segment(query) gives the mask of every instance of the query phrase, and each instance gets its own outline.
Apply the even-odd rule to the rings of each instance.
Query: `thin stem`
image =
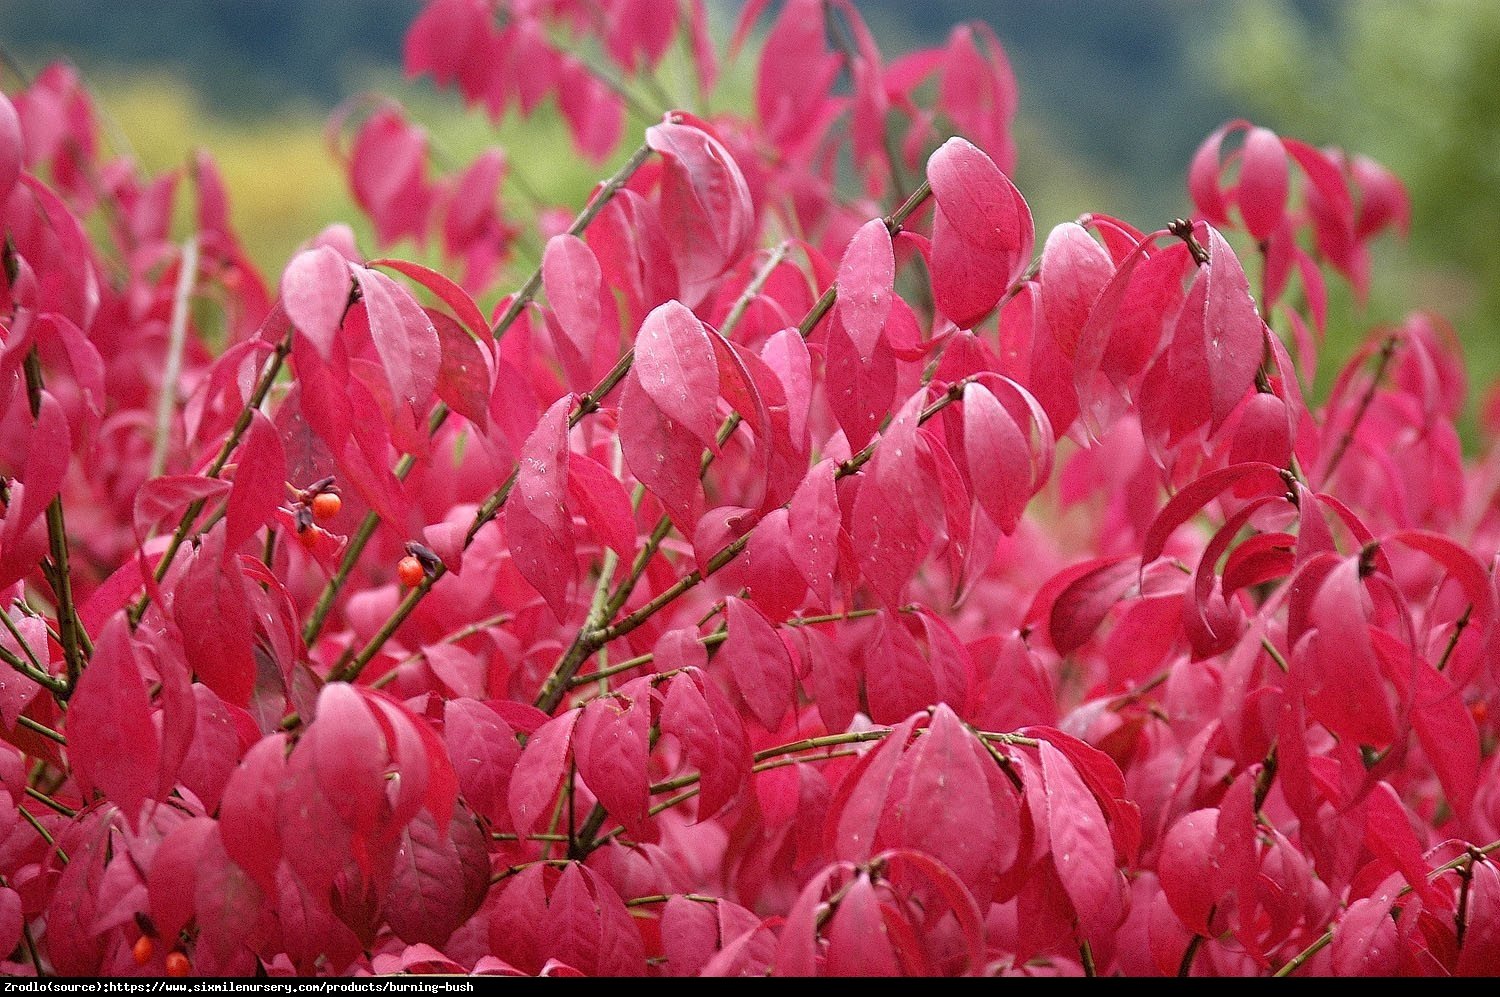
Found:
[[[608,627],[598,631],[584,642],[597,648],[635,630],[658,612],[732,561],[744,551],[754,533],[752,528],[713,556],[702,570],[695,569],[641,607]],[[834,475],[837,480],[857,473],[875,455],[878,437],[861,451],[839,466]],[[965,380],[953,385],[923,411],[919,421],[924,423],[946,407],[961,398]]]
[[[57,731],[25,715],[17,717],[17,725],[26,728],[64,747],[67,745],[66,737]]]
[[[203,476],[209,478],[218,478],[253,420],[253,415],[262,405],[278,375],[286,357],[291,351],[291,328],[289,322],[287,332],[276,344],[271,355],[252,389],[251,394],[216,456],[205,470]],[[157,583],[163,581],[171,565],[206,503],[202,498],[189,504],[172,535],[154,573]],[[132,627],[138,624],[150,603],[151,598],[148,591],[130,608],[129,617]]]
[[[1472,604],[1468,604],[1455,623],[1454,629],[1448,641],[1444,651],[1435,668],[1440,672],[1445,669],[1463,633],[1469,624],[1473,608]]]
[[[1273,977],[1286,977],[1292,975],[1320,951],[1331,943],[1333,939],[1334,929],[1331,927],[1274,973]],[[1471,868],[1473,863],[1500,848],[1500,841],[1496,841],[1479,848],[1470,848],[1461,856],[1435,868],[1428,873],[1428,880],[1434,879],[1443,873],[1463,868]],[[1402,898],[1414,891],[1408,883],[1397,892],[1396,899]]]
[[[1461,951],[1465,941],[1468,927],[1469,917],[1468,913],[1473,876],[1473,857],[1470,861],[1458,869],[1461,880],[1461,884],[1457,909],[1455,916],[1455,931],[1456,947]]]
[[[1179,965],[1177,975],[1180,979],[1190,977],[1192,965],[1204,939],[1202,935],[1195,934],[1187,945]]]
[[[1397,341],[1396,335],[1387,337],[1382,344],[1374,373],[1362,396],[1350,425],[1340,437],[1333,450],[1323,475],[1323,485],[1326,489],[1349,447],[1361,422],[1372,402],[1380,381],[1393,357]]]
[[[26,795],[36,800],[63,816],[70,819],[76,816],[76,811],[60,803],[49,796],[28,785],[25,790]]]
[[[47,504],[46,515],[51,567],[50,580],[54,591],[60,640],[66,667],[66,688],[58,696],[65,699],[70,695],[82,671],[91,643],[78,617],[72,590],[69,548],[62,497],[60,492]],[[30,410],[34,420],[39,417],[44,386],[39,354],[33,345],[24,362],[24,372]]]
[[[66,686],[63,680],[49,673],[18,629],[16,625],[7,612],[0,611],[0,621],[16,641],[29,662],[20,659],[7,649],[0,645],[0,659],[22,675],[44,687],[54,694],[66,693]]]
[[[190,310],[191,298],[198,270],[199,240],[196,234],[185,239],[179,260],[179,272],[174,295],[165,370],[163,374],[156,412],[153,447],[147,479],[159,477],[164,472],[171,435],[172,414],[177,402],[177,389],[180,376]]]
[[[567,235],[579,236],[650,156],[651,150],[648,145],[643,144],[637,148],[620,168],[605,181],[567,229]],[[502,337],[540,290],[542,281],[542,273],[539,265],[514,296],[492,331],[496,339]]]

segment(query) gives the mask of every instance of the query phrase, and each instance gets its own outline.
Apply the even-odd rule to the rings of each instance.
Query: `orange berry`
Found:
[[[401,584],[409,588],[415,587],[421,583],[425,577],[425,571],[420,560],[416,556],[408,555],[400,560],[397,567],[397,574]]]
[[[1470,711],[1477,726],[1484,727],[1487,720],[1488,708],[1486,700],[1480,699],[1470,704]]]
[[[341,509],[341,497],[333,492],[324,492],[315,496],[311,502],[311,506],[314,517],[320,522],[326,522],[337,516]]]
[[[166,957],[165,964],[166,974],[171,977],[187,977],[191,972],[191,964],[187,956],[182,951],[174,951]]]
[[[132,956],[137,966],[144,966],[151,960],[154,954],[154,942],[150,937],[142,935],[135,943],[132,949]]]

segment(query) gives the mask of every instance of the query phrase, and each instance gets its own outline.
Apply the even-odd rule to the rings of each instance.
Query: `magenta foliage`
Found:
[[[711,37],[704,2],[432,0],[410,28],[405,64],[496,119],[554,103],[582,155],[617,168],[570,224],[557,205],[523,221],[500,149],[452,164],[393,101],[356,102],[334,122],[352,190],[387,258],[366,259],[348,228],[330,227],[287,261],[275,296],[241,251],[212,161],[152,178],[105,154],[89,93],[61,66],[0,101],[0,596],[0,786],[8,798],[0,854],[0,971],[111,975],[461,973],[516,975],[1493,973],[1500,969],[1500,799],[1496,771],[1497,457],[1465,458],[1454,425],[1467,389],[1452,332],[1427,314],[1372,333],[1319,406],[1308,403],[1333,276],[1366,291],[1372,239],[1408,223],[1405,190],[1377,163],[1234,121],[1208,137],[1187,174],[1195,216],[1146,230],[1094,213],[1039,237],[1011,172],[1016,88],[1001,42],[985,24],[958,26],[942,47],[887,60],[848,0],[747,3],[728,46]],[[705,116],[653,103],[669,61],[712,96],[724,60],[754,61],[753,109]],[[169,237],[173,203],[184,181],[196,191],[193,252]],[[537,271],[498,301],[521,232],[541,250]]]

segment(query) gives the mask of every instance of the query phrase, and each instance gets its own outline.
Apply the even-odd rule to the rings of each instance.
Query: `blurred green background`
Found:
[[[1056,0],[861,0],[860,5],[889,56],[916,46],[940,44],[954,22],[983,17],[1006,44],[1021,88],[1018,183],[1035,209],[1039,231],[1089,210],[1115,214],[1149,229],[1190,210],[1183,183],[1187,160],[1203,136],[1228,117],[1245,116],[1285,134],[1370,154],[1407,182],[1415,209],[1409,246],[1387,238],[1378,244],[1372,297],[1360,310],[1335,282],[1330,350],[1339,355],[1374,323],[1396,320],[1411,307],[1432,307],[1452,320],[1463,338],[1473,374],[1486,381],[1500,371],[1500,243],[1493,230],[1500,211],[1500,8],[1496,0]],[[481,114],[466,113],[455,95],[401,80],[401,34],[421,4],[416,0],[178,0],[146,4],[67,0],[0,0],[0,47],[23,71],[34,72],[55,56],[73,60],[99,95],[112,140],[152,171],[180,164],[191,147],[206,147],[220,161],[246,248],[274,280],[292,249],[329,222],[355,220],[352,203],[323,133],[329,110],[366,89],[391,92],[431,131],[440,158],[458,163],[493,141],[507,147],[513,173],[506,197],[577,203],[602,171],[576,155],[555,116],[495,127]],[[754,66],[744,56],[723,87],[721,107],[748,93]],[[740,5],[715,5],[715,37],[725,39]],[[534,262],[537,242],[532,236],[518,246],[518,266]],[[668,66],[665,81],[687,92]],[[14,72],[0,75],[14,89]]]

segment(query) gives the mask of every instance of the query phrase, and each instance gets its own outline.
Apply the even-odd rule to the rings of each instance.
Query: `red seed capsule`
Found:
[[[142,936],[135,943],[132,949],[132,958],[138,966],[144,966],[151,960],[154,954],[154,942],[150,937]]]
[[[415,587],[421,583],[425,577],[425,572],[422,564],[419,559],[411,555],[407,555],[400,560],[397,567],[398,578],[402,585],[409,588]]]
[[[327,522],[338,515],[342,505],[340,496],[331,492],[323,492],[314,497],[311,504],[313,515],[320,522]]]
[[[165,961],[166,974],[171,977],[187,977],[191,972],[191,964],[187,956],[183,952],[175,951],[168,955]]]

